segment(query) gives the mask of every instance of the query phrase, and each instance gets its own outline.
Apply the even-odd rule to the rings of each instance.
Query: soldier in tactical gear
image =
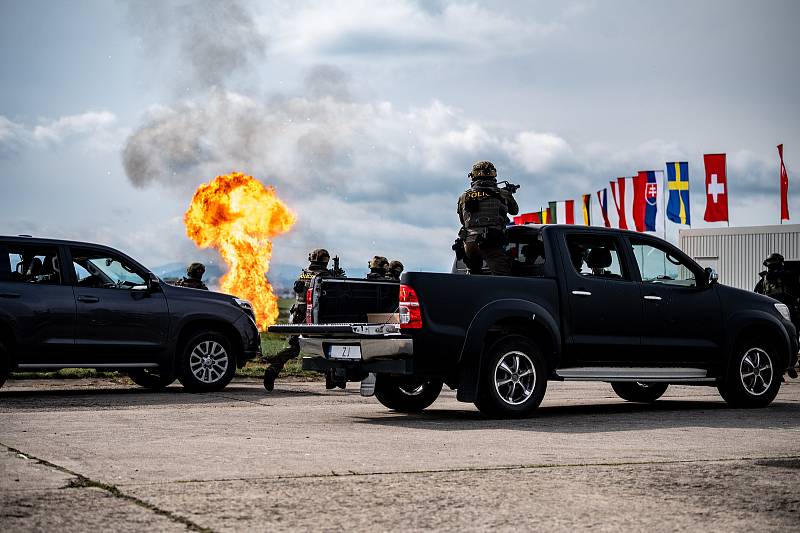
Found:
[[[186,287],[198,289],[208,290],[208,288],[202,281],[202,277],[205,272],[205,267],[202,263],[194,262],[187,267],[187,275],[175,283],[176,286]]]
[[[482,266],[484,259],[492,275],[512,275],[512,259],[505,253],[504,246],[506,242],[506,228],[509,214],[516,215],[519,211],[517,203],[513,197],[513,190],[509,187],[502,189],[498,187],[496,170],[493,164],[487,161],[479,161],[474,164],[470,173],[471,187],[460,196],[458,202],[458,212],[462,226],[459,236],[463,243],[464,260],[471,274],[482,274]]]
[[[389,271],[389,262],[387,258],[382,256],[375,256],[367,263],[370,270],[366,277],[367,279],[376,280],[385,280]]]
[[[388,273],[386,277],[390,280],[399,282],[403,271],[404,271],[404,266],[399,260],[394,260],[389,263],[389,268]]]
[[[328,251],[324,249],[317,249],[308,254],[309,266],[301,272],[294,284],[295,302],[290,311],[290,317],[291,323],[296,324],[304,323],[306,316],[306,293],[315,277],[333,277],[335,273],[327,268],[330,258]],[[272,391],[274,387],[274,382],[282,369],[288,361],[297,357],[300,353],[299,336],[294,335],[289,337],[287,346],[270,359],[269,364],[264,373],[264,386],[267,391]]]
[[[792,322],[796,328],[800,328],[800,300],[800,280],[797,273],[786,268],[783,255],[777,253],[773,253],[764,260],[763,265],[768,269],[759,273],[761,278],[755,288],[755,292],[769,296],[785,304],[789,309]],[[789,371],[789,376],[796,379],[797,373],[793,367]]]

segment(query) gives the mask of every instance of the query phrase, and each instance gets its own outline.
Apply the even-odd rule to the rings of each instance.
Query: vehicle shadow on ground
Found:
[[[735,409],[722,402],[675,400],[665,399],[650,405],[618,402],[582,405],[551,405],[539,407],[531,417],[522,419],[489,419],[476,410],[437,409],[433,407],[419,414],[390,413],[374,417],[351,417],[355,423],[362,424],[438,431],[504,429],[535,432],[570,433],[595,433],[695,427],[715,428],[788,429],[800,428],[800,403],[776,401],[765,409]]]
[[[53,406],[80,409],[117,408],[188,405],[198,406],[225,403],[238,400],[254,403],[268,403],[270,399],[310,396],[325,396],[327,392],[301,389],[287,389],[283,384],[271,392],[266,392],[262,387],[246,382],[241,383],[233,382],[221,391],[208,393],[190,393],[177,383],[161,390],[150,390],[134,385],[119,385],[109,387],[107,383],[99,383],[95,385],[83,385],[79,388],[42,388],[48,384],[39,381],[35,387],[14,390],[0,389],[0,410],[12,411],[36,410]],[[19,386],[23,381],[16,381],[14,385]]]

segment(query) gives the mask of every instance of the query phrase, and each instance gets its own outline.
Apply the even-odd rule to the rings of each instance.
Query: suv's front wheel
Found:
[[[781,384],[782,370],[778,366],[778,355],[775,349],[766,339],[758,337],[743,341],[735,350],[730,362],[725,376],[718,386],[718,390],[725,401],[734,407],[755,408],[764,407],[770,404],[777,395]]]
[[[443,384],[443,380],[434,378],[426,379],[390,376],[386,374],[379,374],[376,379],[375,388],[375,395],[379,402],[388,408],[402,413],[418,413],[428,407],[439,397]]]
[[[211,331],[194,334],[185,344],[179,363],[179,371],[178,378],[183,386],[191,392],[208,392],[221,390],[231,381],[235,372],[235,358],[232,352],[229,340],[220,333]]]
[[[475,404],[481,412],[488,416],[506,418],[527,416],[538,407],[544,396],[547,384],[546,363],[542,352],[530,338],[520,335],[508,335],[497,340],[485,354],[481,372],[478,396]]]

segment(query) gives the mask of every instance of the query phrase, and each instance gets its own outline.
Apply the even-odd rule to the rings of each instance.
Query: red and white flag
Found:
[[[558,224],[575,224],[575,205],[574,200],[567,200],[565,201],[553,202],[550,204],[555,206],[555,210],[553,214],[554,222]]]
[[[704,158],[706,177],[706,193],[707,201],[704,220],[710,222],[729,221],[728,206],[728,191],[726,171],[726,154],[705,154]]]
[[[777,146],[779,154],[780,162],[780,182],[781,204],[781,223],[785,220],[789,220],[788,195],[788,189],[789,185],[788,176],[783,159],[783,143]]]
[[[616,210],[619,229],[635,229],[634,203],[635,196],[634,185],[634,178],[619,177],[616,181],[610,181],[612,195]]]

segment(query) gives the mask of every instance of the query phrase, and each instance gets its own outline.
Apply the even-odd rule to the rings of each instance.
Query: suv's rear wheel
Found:
[[[206,392],[222,390],[231,380],[235,372],[235,358],[232,352],[229,340],[221,333],[210,331],[195,334],[185,344],[179,363],[179,371],[178,378],[184,387],[191,392]]]
[[[621,398],[627,401],[643,403],[653,403],[663,395],[668,387],[667,383],[622,382],[621,382],[612,382],[611,385],[615,393]]]
[[[778,353],[766,338],[757,337],[746,341],[739,344],[730,360],[726,375],[718,386],[718,390],[725,401],[734,407],[753,408],[764,407],[770,404],[777,395],[780,388],[782,369],[778,367]]]
[[[508,335],[496,341],[485,354],[481,372],[478,396],[475,404],[481,412],[488,416],[506,418],[527,416],[540,405],[545,393],[547,384],[545,360],[541,351],[530,338],[520,335]]]
[[[407,413],[415,413],[420,412],[431,405],[438,398],[443,385],[443,380],[434,378],[426,379],[400,377],[383,374],[379,374],[376,378],[375,389],[375,395],[379,402],[388,408],[397,411]]]
[[[166,387],[175,381],[176,377],[171,373],[164,372],[158,369],[134,369],[129,371],[128,370],[128,375],[133,382],[142,387],[154,390],[159,390]]]

